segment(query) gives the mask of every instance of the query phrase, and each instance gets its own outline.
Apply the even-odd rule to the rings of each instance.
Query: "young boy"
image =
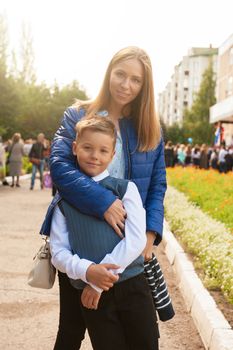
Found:
[[[72,287],[60,282],[60,301],[61,305],[60,322],[60,338],[62,337],[67,350],[75,348],[68,345],[71,324],[61,324],[63,317],[68,311],[65,305],[69,305],[74,314],[79,314],[81,328],[85,328],[83,318],[88,329],[92,344],[94,349],[101,350],[107,349],[136,350],[143,349],[147,350],[157,349],[156,321],[151,294],[143,274],[144,268],[141,254],[146,244],[146,224],[145,211],[142,205],[141,198],[135,184],[126,180],[118,179],[109,176],[107,169],[115,153],[116,133],[114,125],[108,118],[97,117],[90,119],[83,119],[76,125],[77,137],[73,145],[73,153],[76,157],[78,165],[81,171],[103,186],[113,191],[122,201],[127,213],[124,238],[118,237],[113,229],[105,222],[79,212],[63,200],[55,210],[51,227],[50,240],[53,265],[62,273],[68,275]],[[56,342],[55,349],[62,349],[62,339]]]

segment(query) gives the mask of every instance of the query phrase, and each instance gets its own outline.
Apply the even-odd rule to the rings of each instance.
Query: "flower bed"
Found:
[[[186,196],[169,185],[165,198],[165,216],[170,226],[172,231],[181,241],[187,247],[187,251],[195,255],[196,264],[204,270],[204,283],[210,288],[220,288],[229,301],[233,304],[233,236],[223,223],[217,221],[205,213],[199,208],[190,202]]]
[[[191,167],[184,168],[180,167],[176,167],[174,168],[168,168],[167,171],[168,183],[187,195],[191,201],[197,204],[204,211],[214,218],[226,224],[226,225],[233,234],[233,173],[231,172],[227,174],[220,174],[216,171],[212,170],[205,170],[195,169]]]

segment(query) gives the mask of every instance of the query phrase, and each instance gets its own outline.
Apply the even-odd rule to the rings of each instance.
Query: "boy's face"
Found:
[[[103,172],[107,168],[113,157],[115,153],[113,146],[113,140],[111,136],[100,132],[95,132],[88,130],[83,132],[82,136],[78,138],[78,141],[73,141],[73,154],[76,155],[80,168],[85,174],[92,177],[97,175]]]

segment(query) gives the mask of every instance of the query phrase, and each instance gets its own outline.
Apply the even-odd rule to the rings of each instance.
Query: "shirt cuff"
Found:
[[[79,278],[86,283],[88,283],[87,278],[86,280],[86,275],[87,269],[88,269],[90,265],[94,264],[93,262],[85,259],[80,259],[79,264],[78,262],[76,273],[77,271],[77,275],[79,275]]]
[[[119,265],[112,257],[110,254],[107,254],[101,262],[101,264],[110,264]],[[115,275],[122,273],[125,269],[120,267],[120,268],[116,270],[117,269],[109,269],[110,272]]]
[[[103,292],[103,289],[102,289],[91,283],[86,282],[90,285],[90,286],[100,294]]]

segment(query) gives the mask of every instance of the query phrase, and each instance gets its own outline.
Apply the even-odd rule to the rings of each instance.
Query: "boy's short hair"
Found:
[[[81,137],[86,130],[103,133],[112,137],[113,141],[113,147],[115,148],[116,141],[117,135],[116,129],[114,123],[109,119],[111,118],[100,116],[93,116],[95,117],[84,118],[76,124],[75,128],[76,132],[76,141],[78,141],[78,138]]]

